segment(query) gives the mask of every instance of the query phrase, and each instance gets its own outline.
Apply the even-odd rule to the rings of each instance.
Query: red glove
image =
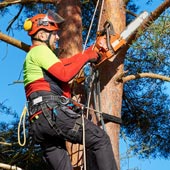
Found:
[[[96,62],[97,61],[99,56],[97,52],[95,51],[93,47],[95,46],[91,45],[90,47],[86,49],[84,53],[88,55],[89,57],[89,62]]]
[[[95,64],[99,64],[98,65],[102,62],[112,57],[113,55],[112,51],[109,50],[107,46],[106,40],[106,36],[105,35],[103,36],[99,36],[97,37],[94,49],[98,54],[100,57],[99,56],[97,63]]]

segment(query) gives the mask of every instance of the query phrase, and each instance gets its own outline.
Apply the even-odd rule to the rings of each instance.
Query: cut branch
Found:
[[[28,52],[30,47],[29,45],[25,44],[25,43],[15,39],[11,37],[0,32],[0,40],[1,40],[10,44],[23,50],[26,52]]]
[[[6,164],[2,163],[0,163],[0,168],[8,170],[24,170],[20,168],[19,167]]]
[[[0,145],[12,146],[12,144],[11,143],[1,142],[0,141]]]
[[[119,82],[125,83],[129,81],[141,78],[148,78],[159,79],[163,81],[167,81],[170,82],[170,77],[163,76],[158,74],[150,73],[139,73],[135,75],[129,75],[125,77],[123,77],[121,76],[125,74],[120,74],[120,76],[118,76],[115,80]]]

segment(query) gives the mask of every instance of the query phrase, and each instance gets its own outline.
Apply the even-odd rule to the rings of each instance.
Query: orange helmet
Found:
[[[64,20],[63,18],[56,13],[55,13],[50,10],[46,13],[48,14],[38,14],[31,18],[26,19],[24,23],[24,30],[28,31],[28,35],[32,36],[33,35],[39,30],[42,29],[44,29],[48,31],[55,31],[59,29],[58,24],[59,23],[63,22]]]

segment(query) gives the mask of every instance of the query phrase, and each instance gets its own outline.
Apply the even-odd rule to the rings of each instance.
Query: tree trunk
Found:
[[[123,52],[112,62],[107,61],[100,66],[99,70],[100,74],[101,88],[101,111],[120,117],[122,100],[123,83],[115,83],[114,78],[116,75],[123,71],[123,63],[125,52]],[[81,13],[80,4],[79,0],[74,0],[66,1],[68,0],[63,0],[58,6],[59,11],[58,12],[61,16],[65,18],[66,22],[62,25],[62,33],[60,36],[61,39],[60,46],[61,47],[60,52],[61,57],[68,57],[82,50],[82,30]],[[123,0],[109,0],[105,1],[103,13],[102,15],[100,28],[102,29],[105,21],[108,20],[113,23],[114,29],[119,34],[125,27],[125,8]],[[119,134],[120,126],[112,123],[107,123],[106,128],[107,128],[107,132],[110,137],[112,144],[116,161],[116,170],[120,169],[119,154]],[[82,146],[78,145],[67,144],[67,147],[71,156],[72,164],[77,166],[77,168],[83,163],[80,161],[82,153],[76,151],[82,150]]]
[[[114,79],[115,79],[116,75],[117,75],[123,72],[123,67],[124,59],[126,51],[122,51],[114,60],[113,62],[107,61],[100,66],[99,68],[100,72],[101,92],[101,111],[113,115],[120,117],[121,116],[122,98],[123,88],[123,84],[121,83],[116,83]],[[102,29],[102,26],[106,20],[109,20],[113,25],[115,32],[118,33],[122,32],[126,25],[125,26],[126,21],[125,16],[125,10],[124,1],[122,0],[107,0],[105,2],[102,16],[101,21],[100,29]],[[107,123],[106,126],[106,130],[108,134],[110,137],[113,149],[116,162],[116,166],[118,170],[120,169],[119,150],[119,138],[120,126],[116,124],[112,123]]]
[[[62,31],[60,37],[61,41],[59,41],[59,47],[60,45],[59,54],[61,58],[69,57],[77,53],[82,51],[82,27],[81,10],[80,5],[81,5],[79,0],[62,0],[57,7],[58,7],[59,11],[58,12],[66,21],[61,26]],[[79,169],[79,168],[83,163],[82,154],[83,156],[82,147],[82,146],[78,144],[72,144],[68,142],[67,143],[67,147],[74,169]]]
[[[60,37],[61,41],[59,39],[60,53],[60,57],[64,58],[65,57],[69,57],[81,51],[82,51],[82,27],[81,10],[80,5],[81,5],[79,0],[62,0],[57,7],[59,11],[58,12],[65,20],[65,21],[62,26],[62,29]]]

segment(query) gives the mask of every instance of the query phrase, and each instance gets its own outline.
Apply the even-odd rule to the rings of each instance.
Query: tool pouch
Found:
[[[68,108],[67,106],[61,106],[60,108],[68,117],[76,119],[80,117],[81,115]]]

